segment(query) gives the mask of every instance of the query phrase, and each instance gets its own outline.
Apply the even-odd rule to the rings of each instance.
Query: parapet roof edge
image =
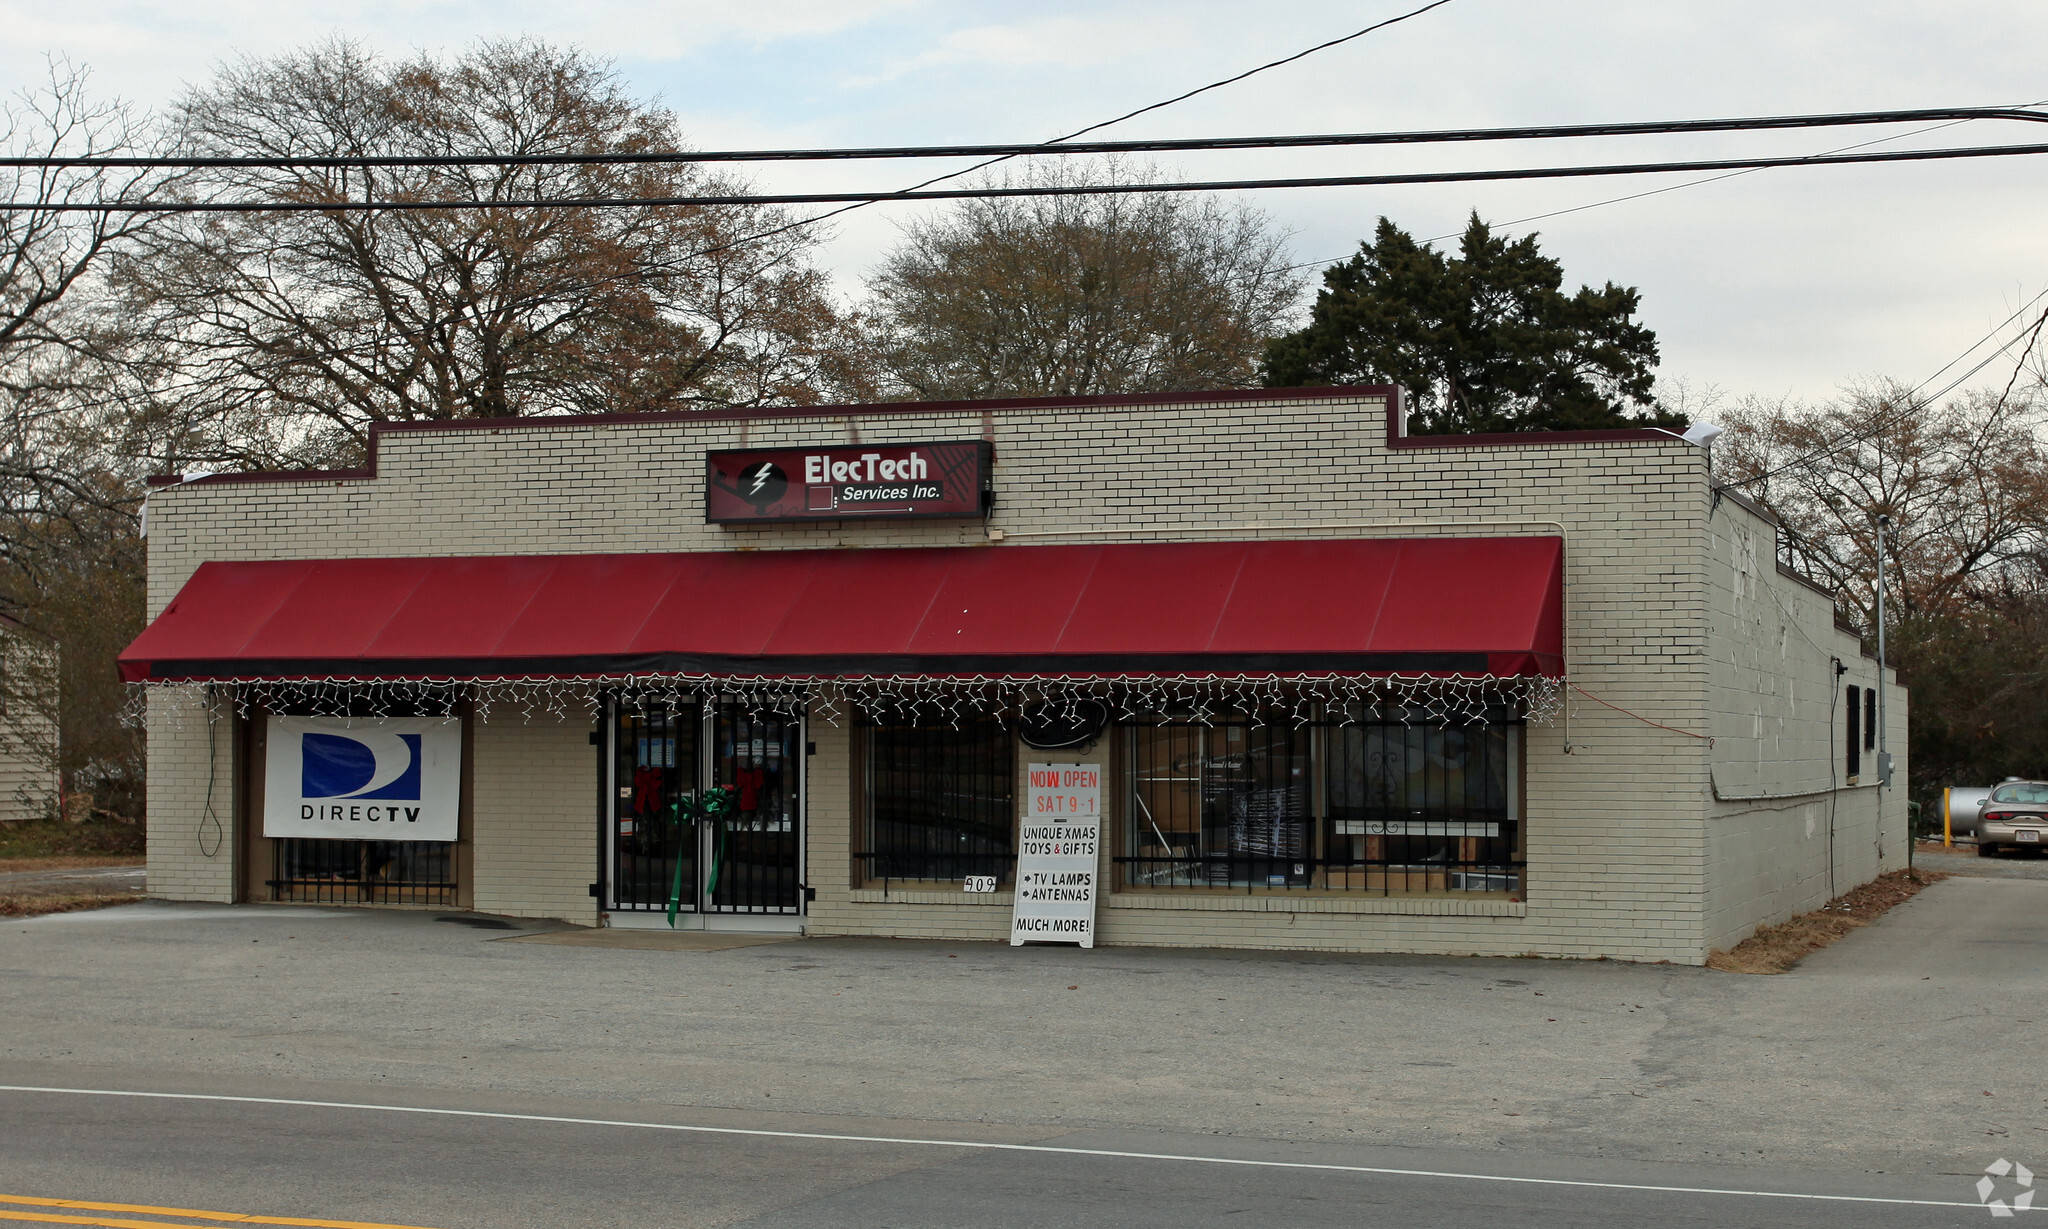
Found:
[[[919,402],[891,402],[837,405],[394,422],[382,421],[371,423],[366,467],[329,470],[273,470],[213,474],[188,480],[181,474],[154,474],[145,479],[149,487],[196,484],[362,480],[376,478],[380,437],[392,433],[525,430],[606,425],[703,421],[747,421],[804,418],[846,418],[915,414],[1019,412],[1074,407],[1157,405],[1184,402],[1329,401],[1372,398],[1387,401],[1387,439],[1390,449],[1524,446],[1595,443],[1654,442],[1673,438],[1668,433],[1647,429],[1468,435],[1407,436],[1403,428],[1402,390],[1391,384],[1218,390],[1068,397]]]

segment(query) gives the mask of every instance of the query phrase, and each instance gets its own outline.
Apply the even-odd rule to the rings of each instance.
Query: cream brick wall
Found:
[[[1557,521],[1567,537],[1567,651],[1575,684],[1655,722],[1699,732],[1708,726],[1711,539],[1705,453],[1675,439],[1583,444],[1527,439],[1507,446],[1390,449],[1380,400],[1344,397],[922,413],[876,407],[855,416],[581,423],[384,434],[375,479],[193,484],[157,490],[152,500],[150,610],[155,614],[203,560],[984,544],[979,522],[857,522],[724,528],[702,522],[703,453],[708,449],[988,438],[995,444],[998,503],[988,526],[1012,535],[1005,544],[1178,537],[1546,534]],[[1575,696],[1567,725],[1531,726],[1527,749],[1529,902],[1509,915],[1301,910],[1250,912],[1191,901],[1185,910],[1109,901],[1103,941],[1593,955],[1696,961],[1704,957],[1714,897],[1708,833],[1716,819],[1706,746]],[[493,724],[477,743],[477,908],[586,918],[595,858],[593,759],[579,729],[497,735]],[[1001,905],[872,900],[849,889],[850,761],[845,731],[813,721],[808,878],[821,889],[810,920],[818,931],[1002,936],[1008,917]],[[152,743],[152,811],[175,837],[191,809],[192,745],[175,740]]]
[[[1888,671],[1889,742],[1896,758],[1895,789],[1878,790],[1875,752],[1865,752],[1858,785],[1846,782],[1842,700],[1846,686],[1875,687],[1878,669],[1854,637],[1835,628],[1830,598],[1776,570],[1776,528],[1767,518],[1726,498],[1712,507],[1708,533],[1711,673],[1707,875],[1711,888],[1707,926],[1708,947],[1728,948],[1761,926],[1807,911],[1887,870],[1904,866],[1907,695]],[[1836,676],[1837,658],[1848,671]]]
[[[233,723],[216,707],[209,718],[204,687],[192,686],[152,691],[147,716],[147,881],[149,894],[160,899],[220,902],[235,901],[240,842],[236,839],[233,768]]]
[[[588,741],[595,725],[586,721],[522,720],[512,715],[473,724],[471,831],[473,876],[472,907],[480,912],[514,916],[554,918],[590,926],[597,923],[598,903],[587,887],[597,876],[598,753]]]

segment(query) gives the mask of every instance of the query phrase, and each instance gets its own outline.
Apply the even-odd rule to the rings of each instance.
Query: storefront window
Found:
[[[1134,886],[1216,887],[1239,886],[1306,886],[1313,872],[1313,825],[1308,731],[1288,725],[1217,724],[1165,724],[1132,728],[1131,852],[1125,881]]]
[[[1521,885],[1517,812],[1519,725],[1504,721],[1463,727],[1373,721],[1297,723],[1283,716],[1267,722],[1167,723],[1127,727],[1129,797],[1119,878],[1126,889],[1198,889],[1520,893]]]
[[[274,900],[307,903],[362,903],[448,906],[455,902],[453,847],[449,842],[403,841],[367,841],[309,838],[273,838],[271,873],[267,881]]]
[[[1357,724],[1330,729],[1324,845],[1328,887],[1343,889],[1430,891],[1515,891],[1521,886],[1514,868],[1517,726],[1502,724],[1444,727],[1402,724]]]
[[[968,876],[991,876],[1008,883],[1014,865],[1015,767],[1011,735],[1001,721],[963,719],[957,727],[949,724],[884,724],[865,728],[865,851],[855,855],[864,877],[870,881],[920,880],[961,880]]]

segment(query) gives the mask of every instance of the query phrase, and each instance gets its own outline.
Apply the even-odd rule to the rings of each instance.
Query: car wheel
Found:
[[[1979,857],[1992,857],[1996,855],[1998,846],[1980,840],[1978,844],[1977,851]]]

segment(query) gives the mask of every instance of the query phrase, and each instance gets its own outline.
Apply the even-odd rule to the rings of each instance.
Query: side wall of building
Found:
[[[1907,693],[1888,672],[1887,712],[1898,786],[1879,790],[1875,752],[1864,753],[1860,777],[1847,778],[1843,704],[1849,684],[1864,689],[1876,686],[1877,662],[1863,655],[1858,638],[1836,628],[1831,597],[1777,566],[1776,526],[1768,517],[1731,497],[1716,502],[1708,525],[1711,620],[1710,758],[1708,810],[1709,948],[1728,948],[1758,928],[1812,909],[1881,873],[1905,865]]]
[[[375,478],[196,483],[157,490],[152,507],[150,614],[156,614],[203,560],[959,545],[1238,537],[1563,535],[1566,540],[1566,636],[1572,683],[1567,720],[1528,728],[1526,762],[1526,900],[1352,899],[1281,902],[1222,894],[1107,899],[1104,941],[1702,960],[1707,926],[1707,757],[1702,744],[1657,727],[1702,728],[1708,687],[1705,454],[1675,439],[1575,443],[1533,437],[1498,446],[1390,447],[1383,400],[1356,395],[1299,398],[932,412],[869,406],[847,416],[539,424],[384,434]],[[713,448],[811,446],[981,438],[994,443],[997,505],[983,522],[842,522],[721,528],[702,521],[703,452]],[[586,919],[594,860],[592,760],[567,732],[528,763],[478,744],[477,907]],[[928,903],[869,899],[852,887],[852,744],[814,721],[820,752],[811,765],[809,878],[819,889],[813,928],[846,933],[987,934],[1001,909],[943,894]],[[152,743],[152,815],[173,833],[191,825],[194,744],[179,734]],[[486,758],[522,783],[485,807]],[[492,832],[543,848],[532,855],[483,847]],[[504,892],[484,887],[493,865],[504,865]]]

